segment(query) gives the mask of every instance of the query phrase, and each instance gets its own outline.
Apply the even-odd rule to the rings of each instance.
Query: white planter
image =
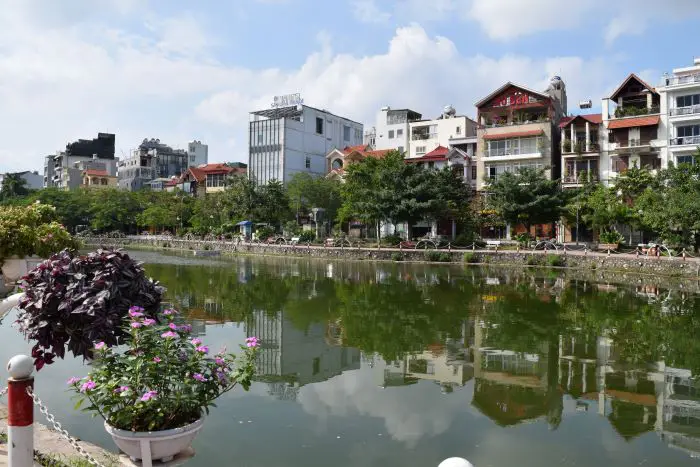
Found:
[[[2,266],[2,272],[6,284],[18,281],[23,276],[40,264],[43,260],[35,256],[21,258],[13,257],[5,260]]]
[[[149,432],[135,432],[117,429],[105,422],[105,429],[112,437],[117,446],[133,460],[151,457],[147,460],[159,460],[166,462],[172,460],[175,456],[189,447],[202,428],[204,419],[202,418],[184,427],[168,430]],[[144,465],[150,465],[150,462],[144,462]]]

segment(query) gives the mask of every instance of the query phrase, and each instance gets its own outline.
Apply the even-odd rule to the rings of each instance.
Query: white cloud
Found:
[[[387,23],[391,18],[391,13],[381,10],[377,5],[375,0],[353,0],[351,4],[354,15],[358,20],[364,23]]]
[[[217,38],[200,24],[179,16],[163,19],[140,10],[130,12],[153,28],[137,35],[95,18],[123,14],[107,2],[92,9],[84,21],[39,9],[36,2],[9,0],[13,7],[0,10],[0,71],[0,127],[7,136],[0,141],[0,170],[41,169],[44,155],[60,149],[69,141],[93,136],[99,131],[117,132],[117,156],[126,153],[145,137],[155,137],[181,148],[192,137],[209,142],[212,161],[246,160],[248,111],[268,107],[274,94],[302,91],[306,102],[373,126],[377,109],[384,105],[412,107],[428,116],[436,116],[445,104],[454,104],[460,113],[474,116],[473,103],[506,81],[513,80],[543,90],[551,74],[561,74],[568,85],[570,103],[582,98],[598,99],[626,70],[616,74],[616,62],[576,57],[537,58],[512,54],[501,57],[465,56],[449,38],[430,35],[418,24],[398,28],[385,51],[374,55],[359,56],[334,52],[330,35],[320,32],[317,49],[294,69],[248,69],[217,62],[211,49]],[[184,40],[177,38],[177,31],[183,32]]]

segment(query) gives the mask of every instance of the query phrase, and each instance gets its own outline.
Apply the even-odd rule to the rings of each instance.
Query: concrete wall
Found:
[[[435,125],[437,130],[435,137],[424,140],[413,140],[411,136],[407,158],[420,157],[440,146],[449,148],[451,138],[462,138],[476,135],[476,122],[464,116],[456,116],[452,118],[439,119],[427,121],[413,122],[409,125],[411,134],[412,134],[415,128]],[[420,146],[425,146],[425,153],[417,153],[416,148]],[[456,133],[459,126],[460,132]]]

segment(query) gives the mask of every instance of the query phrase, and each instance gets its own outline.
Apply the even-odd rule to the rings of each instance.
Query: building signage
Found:
[[[274,108],[295,106],[303,104],[303,99],[299,93],[276,96],[273,99],[272,107]]]
[[[527,94],[517,91],[508,94],[504,94],[495,99],[492,104],[493,107],[507,107],[517,105],[524,105],[537,102],[539,100]]]

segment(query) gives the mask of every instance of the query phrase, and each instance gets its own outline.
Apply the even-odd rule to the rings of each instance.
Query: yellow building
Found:
[[[112,176],[105,170],[91,169],[87,169],[82,172],[81,188],[117,188],[118,184],[118,179],[116,176]]]

